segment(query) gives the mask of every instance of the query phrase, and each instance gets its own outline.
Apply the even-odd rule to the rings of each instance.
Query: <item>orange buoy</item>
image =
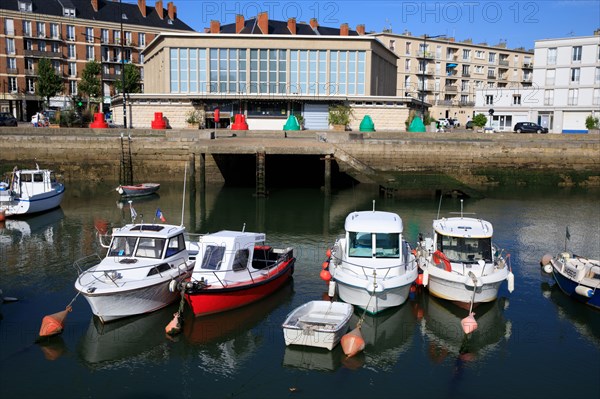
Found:
[[[320,275],[321,279],[327,282],[329,282],[331,279],[331,273],[327,270],[323,269],[320,273]]]
[[[181,332],[182,326],[181,319],[181,315],[177,311],[174,315],[173,319],[169,322],[165,329],[166,333],[169,335],[175,335]]]
[[[415,282],[418,285],[422,286],[423,284],[423,274],[421,273],[419,273]]]
[[[4,210],[0,210],[0,221],[3,222],[5,221],[6,217],[5,215],[5,211]]]
[[[322,264],[322,269],[327,269],[329,265],[329,262],[328,261],[324,261]]]
[[[352,357],[363,350],[365,346],[365,342],[363,338],[359,327],[357,327],[342,337],[340,342],[342,346],[344,352],[348,357]]]
[[[104,235],[108,233],[108,221],[104,220],[105,219],[96,218],[94,221],[94,225],[99,234]]]
[[[443,252],[439,250],[436,250],[433,254],[433,260],[436,265],[438,265],[443,262],[444,264],[444,270],[449,272],[452,271],[451,266],[451,264],[449,260]]]
[[[329,247],[326,251],[326,254],[327,258],[331,258],[331,253],[332,253],[330,248]]]
[[[461,320],[461,325],[465,334],[467,334],[471,333],[476,330],[478,326],[477,322],[474,317],[475,313],[471,312],[467,317]]]
[[[66,310],[50,315],[48,315],[43,318],[41,327],[39,333],[39,337],[47,337],[60,334],[64,328],[64,321],[68,313],[72,310],[71,306],[67,306]]]

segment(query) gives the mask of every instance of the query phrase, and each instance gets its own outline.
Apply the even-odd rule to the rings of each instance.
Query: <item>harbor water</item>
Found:
[[[497,301],[474,309],[479,328],[466,337],[459,324],[467,311],[429,296],[426,290],[416,290],[405,304],[376,316],[365,315],[362,330],[367,345],[360,354],[347,359],[339,345],[330,351],[298,346],[285,346],[281,324],[288,313],[301,304],[326,297],[327,285],[319,276],[327,249],[344,230],[344,219],[350,211],[375,209],[399,213],[403,220],[406,239],[414,245],[419,234],[432,235],[432,219],[461,211],[460,199],[381,197],[377,186],[360,185],[326,195],[319,189],[276,189],[265,198],[254,197],[253,189],[209,186],[202,192],[183,188],[183,183],[162,182],[158,195],[132,201],[139,218],[152,223],[158,207],[169,223],[184,223],[189,232],[206,233],[223,229],[265,232],[270,246],[293,246],[297,259],[292,280],[273,295],[250,306],[212,316],[195,318],[186,306],[182,334],[166,337],[165,328],[180,304],[146,315],[102,325],[92,314],[85,298],[75,296],[76,260],[94,253],[103,253],[96,236],[95,223],[106,220],[111,228],[130,221],[129,203],[120,202],[113,185],[106,183],[90,186],[69,184],[60,208],[44,214],[6,221],[0,227],[0,287],[5,297],[16,297],[18,301],[0,305],[0,398],[296,398],[531,398],[600,397],[600,312],[566,297],[540,267],[541,256],[568,250],[588,258],[600,259],[600,191],[596,189],[506,187],[486,190],[482,199],[464,199],[464,211],[490,221],[494,227],[494,242],[509,255],[516,286],[511,294],[503,282]],[[37,342],[42,317],[63,310],[75,298],[61,335]],[[364,314],[356,309],[350,327],[354,326]]]

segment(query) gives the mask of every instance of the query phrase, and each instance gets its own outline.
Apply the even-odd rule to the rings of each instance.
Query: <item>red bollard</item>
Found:
[[[161,112],[155,112],[154,115],[154,119],[151,123],[151,128],[154,129],[166,129],[166,122],[163,117],[163,113]]]
[[[245,116],[242,114],[236,114],[234,123],[231,126],[231,130],[249,130],[248,125],[245,120]]]
[[[109,128],[108,124],[105,119],[104,114],[100,112],[101,113],[95,113],[94,116],[94,121],[88,126],[91,128]]]

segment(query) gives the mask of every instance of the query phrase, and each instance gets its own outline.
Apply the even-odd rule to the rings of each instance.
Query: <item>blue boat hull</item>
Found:
[[[600,309],[600,289],[596,289],[591,297],[587,297],[579,294],[574,290],[579,284],[564,276],[553,268],[552,273],[555,280],[562,291],[568,296],[578,301],[599,309]],[[587,287],[590,288],[593,292],[593,287]]]

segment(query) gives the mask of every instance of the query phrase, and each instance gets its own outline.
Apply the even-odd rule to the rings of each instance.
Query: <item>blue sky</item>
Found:
[[[270,19],[286,20],[290,17],[296,17],[298,21],[308,21],[315,17],[322,26],[336,27],[345,22],[353,29],[359,24],[364,24],[367,31],[379,32],[390,27],[394,33],[402,33],[406,30],[415,35],[446,35],[457,40],[472,39],[474,43],[486,42],[491,45],[506,41],[509,48],[524,47],[532,50],[535,40],[542,39],[592,35],[594,30],[600,28],[600,0],[558,0],[536,1],[505,0],[483,1],[472,0],[448,1],[416,0],[412,1],[392,0],[355,0],[333,1],[302,0],[290,1],[215,0],[163,0],[164,8],[171,1],[176,5],[179,18],[198,31],[203,31],[213,19],[226,23],[234,22],[236,14],[242,14],[247,19],[254,17],[258,12],[268,11]],[[153,6],[156,0],[146,0],[147,6]],[[137,0],[123,0],[129,3],[137,3]]]

